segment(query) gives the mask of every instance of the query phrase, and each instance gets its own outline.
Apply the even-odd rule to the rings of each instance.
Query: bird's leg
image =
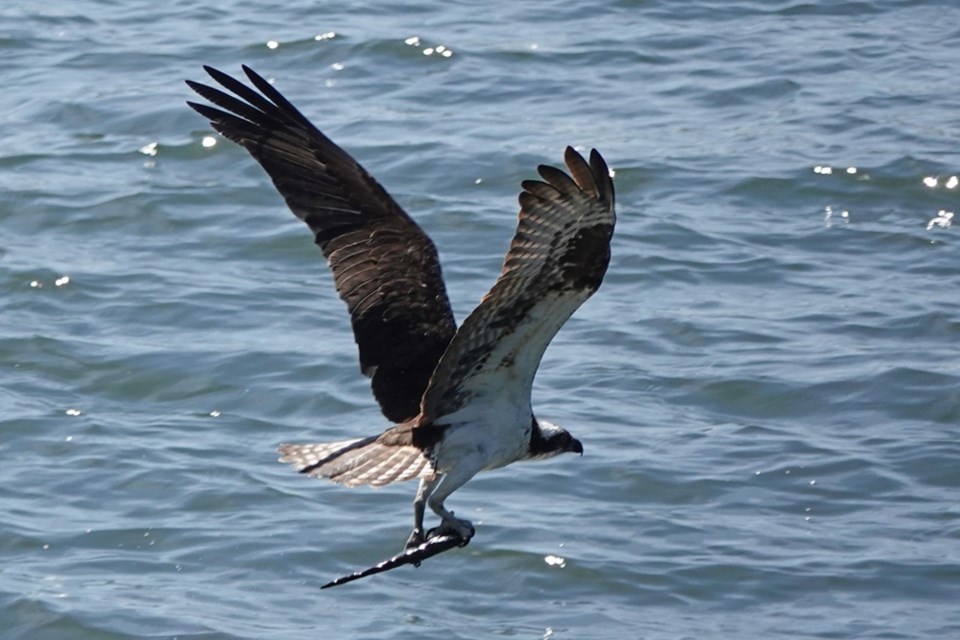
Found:
[[[442,521],[439,527],[430,530],[427,534],[428,540],[431,536],[452,533],[458,535],[465,543],[474,536],[475,530],[471,522],[467,520],[455,518],[453,512],[445,510],[444,501],[449,495],[472,477],[474,473],[462,473],[456,476],[450,474],[445,477],[443,482],[431,492],[426,502],[434,512],[441,517]]]
[[[405,548],[409,549],[418,546],[426,541],[427,537],[424,533],[423,522],[427,500],[440,480],[442,476],[438,476],[433,479],[421,479],[414,503],[414,528],[406,543]]]
[[[441,507],[433,510],[441,516],[442,521],[438,527],[431,529],[427,532],[427,538],[451,534],[456,535],[465,541],[471,539],[475,533],[475,529],[471,521],[454,517],[454,512],[445,510]]]

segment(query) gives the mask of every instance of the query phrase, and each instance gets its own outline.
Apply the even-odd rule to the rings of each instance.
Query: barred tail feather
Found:
[[[290,463],[301,473],[314,477],[322,477],[347,486],[368,485],[378,487],[394,482],[433,475],[432,466],[422,450],[416,447],[384,444],[378,441],[379,435],[374,437],[319,444],[283,444],[277,449],[282,455],[279,461]]]

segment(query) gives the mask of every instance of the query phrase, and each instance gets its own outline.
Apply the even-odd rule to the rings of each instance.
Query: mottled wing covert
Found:
[[[452,414],[478,398],[488,403],[509,403],[520,416],[528,412],[533,379],[547,345],[576,309],[599,288],[610,260],[610,242],[615,224],[615,193],[606,163],[596,150],[591,151],[589,163],[570,146],[564,154],[570,175],[554,167],[542,165],[537,169],[544,181],[523,181],[518,226],[496,283],[464,322],[441,359],[423,398],[422,416],[430,421]]]

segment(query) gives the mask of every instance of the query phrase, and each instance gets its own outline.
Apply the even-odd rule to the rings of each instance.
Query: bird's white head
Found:
[[[565,429],[555,424],[542,420],[534,419],[529,449],[529,459],[544,459],[568,452],[583,454],[583,448],[581,442],[575,438]]]

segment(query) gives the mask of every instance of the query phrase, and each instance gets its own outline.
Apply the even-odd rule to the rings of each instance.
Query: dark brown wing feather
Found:
[[[547,345],[573,312],[600,286],[610,260],[610,243],[615,223],[615,193],[607,165],[596,149],[591,152],[589,164],[569,146],[564,156],[572,178],[557,168],[542,165],[537,169],[544,181],[523,181],[518,226],[497,281],[478,306],[464,322],[441,359],[424,396],[421,419],[423,424],[449,415],[481,399],[486,407],[497,405],[500,416],[522,421],[530,415],[530,396],[533,379]]]
[[[213,79],[234,95],[200,83],[186,81],[190,87],[219,108],[188,102],[224,136],[246,148],[267,172],[292,211],[310,227],[333,272],[336,286],[350,313],[362,371],[372,378],[373,392],[387,418],[397,423],[417,415],[420,401],[433,370],[457,329],[443,282],[436,248],[423,231],[360,165],[309,122],[289,101],[253,70],[242,67],[256,90],[213,68],[204,67]]]

